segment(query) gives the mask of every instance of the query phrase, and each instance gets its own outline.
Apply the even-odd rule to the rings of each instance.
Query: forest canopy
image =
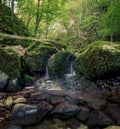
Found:
[[[75,49],[79,47],[79,46],[83,46],[91,43],[98,40],[116,41],[120,41],[120,1],[118,0],[28,0],[0,0],[0,4],[4,4],[10,7],[11,9],[11,17],[13,17],[14,13],[15,13],[17,17],[22,20],[25,25],[28,29],[32,36],[39,39],[43,39],[48,38],[54,40],[60,41],[62,43],[69,45],[70,47]],[[14,20],[12,23],[14,24]]]

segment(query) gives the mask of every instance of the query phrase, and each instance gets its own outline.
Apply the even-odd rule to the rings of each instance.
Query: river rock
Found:
[[[4,102],[4,106],[9,109],[10,109],[13,104],[13,100],[11,96],[9,96]]]
[[[77,106],[70,103],[66,101],[66,102],[61,103],[55,107],[55,108],[51,113],[54,117],[63,118],[68,118],[73,116],[77,114],[80,110],[81,109]]]
[[[76,129],[88,129],[88,127],[86,125],[82,125],[78,128]]]
[[[84,92],[81,96],[81,100],[85,101],[87,104],[89,108],[91,108],[99,110],[104,109],[106,105],[106,100],[104,98],[103,94],[101,92],[93,91],[87,91],[89,92]]]
[[[110,126],[106,128],[103,129],[120,129],[120,126]]]
[[[28,101],[23,97],[19,97],[21,98],[16,98],[18,99],[14,100],[14,104],[21,103],[26,103]]]
[[[52,97],[50,101],[52,105],[53,104],[54,105],[64,102],[66,100],[62,97]]]
[[[88,126],[97,126],[95,125],[101,126],[105,126],[114,125],[115,123],[106,115],[102,112],[98,110],[95,110],[91,112],[88,120],[87,123]]]
[[[0,127],[0,129],[24,129],[20,126],[16,125],[8,125],[10,126],[6,126]]]
[[[108,103],[106,108],[104,109],[104,113],[105,113],[115,122],[119,123],[120,119],[120,105],[113,103]]]
[[[45,109],[49,111],[51,111],[53,108],[53,106],[48,103],[44,101],[41,101],[36,105],[40,108]]]
[[[80,111],[77,115],[77,117],[80,121],[84,121],[88,119],[90,112],[90,111],[87,107],[83,106],[80,106]]]
[[[0,107],[4,107],[4,100],[0,100]]]
[[[27,125],[25,126],[30,125],[31,125],[35,124],[41,120],[42,120],[45,115],[47,114],[48,110],[40,108],[36,106],[33,106],[25,104],[16,104],[13,109],[12,114],[12,119],[13,119],[12,123],[22,125]]]

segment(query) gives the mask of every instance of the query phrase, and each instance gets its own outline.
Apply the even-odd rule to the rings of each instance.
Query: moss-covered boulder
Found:
[[[68,52],[63,51],[65,52],[58,52],[58,53],[53,55],[50,57],[48,65],[49,69],[49,75],[50,73],[51,77],[62,78],[65,73],[67,72],[67,68],[68,68],[70,62],[70,58],[74,56],[70,53]]]
[[[2,73],[6,74],[9,78],[9,82],[7,86],[6,84],[6,87],[3,88],[6,90],[16,91],[20,89],[21,89],[23,85],[21,84],[23,84],[22,75],[23,77],[22,70],[23,72],[22,67],[23,63],[22,65],[21,60],[22,59],[20,55],[18,53],[11,49],[5,48],[0,48],[0,69],[1,73]]]
[[[120,74],[120,44],[106,41],[98,41],[80,50],[79,56],[77,58],[75,63],[76,65],[76,72],[81,75],[89,79],[93,79],[108,78],[113,75],[115,75]]]
[[[36,73],[40,72],[44,72],[46,68],[47,62],[49,58],[52,54],[56,53],[57,51],[56,47],[44,45],[42,44],[38,44],[40,45],[34,46],[35,45],[31,46],[28,50],[29,50],[29,54],[26,56],[28,56],[27,58],[27,62],[29,70],[29,72],[34,74],[34,73],[38,72]]]

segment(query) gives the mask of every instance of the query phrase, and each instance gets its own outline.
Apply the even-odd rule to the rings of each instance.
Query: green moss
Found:
[[[31,43],[28,47],[28,51],[34,51],[32,50],[40,46],[41,42],[36,41],[36,42]]]
[[[78,74],[82,74],[85,77],[91,79],[98,79],[104,76],[105,77],[109,76],[109,73],[111,76],[111,72],[117,74],[120,68],[120,45],[115,43],[104,41],[98,41],[100,42],[96,42],[80,50],[79,56],[77,57],[76,62],[76,71]]]
[[[63,77],[63,73],[64,75],[69,64],[69,60],[72,55],[71,53],[67,52],[60,52],[52,56],[51,57],[49,60],[49,71],[51,75],[51,76],[60,78]]]
[[[62,43],[57,42],[52,40],[44,40],[43,44],[47,44],[45,45],[56,47],[59,51],[60,49],[60,51],[64,49],[65,50],[66,49],[66,45],[65,45]]]
[[[0,71],[1,71],[7,74],[10,78],[14,79],[14,78],[22,76],[21,75],[21,64],[20,59],[17,53],[14,51],[10,49],[8,49],[0,48]]]
[[[49,47],[47,46],[52,47],[56,48],[57,51],[60,51],[64,49],[65,51],[66,47],[66,46],[62,44],[58,43],[54,41],[49,40],[46,40],[42,41],[38,41],[31,43],[28,47],[29,52],[30,51],[39,47],[40,47],[40,45]]]
[[[41,46],[36,47],[29,52],[30,57],[29,57],[28,61],[29,69],[32,71],[41,71],[45,70],[46,65],[49,57],[53,54],[57,52],[56,48],[54,47],[47,46],[43,45],[39,45]]]

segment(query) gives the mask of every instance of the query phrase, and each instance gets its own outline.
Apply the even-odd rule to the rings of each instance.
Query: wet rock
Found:
[[[36,106],[33,106],[25,104],[16,104],[13,109],[12,115],[12,119],[13,119],[12,123],[22,125],[31,125],[35,124],[41,120],[42,120],[45,115],[47,114],[48,110],[40,108]]]
[[[52,97],[50,101],[51,103],[51,104],[55,105],[61,103],[65,101],[65,99],[61,97]]]
[[[120,117],[117,121],[117,125],[119,125],[120,127]]]
[[[84,92],[80,95],[79,94],[77,95],[76,93],[76,98],[77,98],[83,101],[84,102],[88,103],[86,104],[89,108],[96,109],[100,110],[105,108],[106,104],[106,100],[104,98],[103,94],[101,92],[93,91],[89,91],[87,92],[88,91]]]
[[[88,120],[87,123],[88,126],[97,126],[95,125],[99,126],[103,126],[114,125],[115,123],[106,115],[102,112],[98,110],[95,110],[91,112]]]
[[[45,109],[49,111],[51,111],[53,108],[53,106],[48,103],[44,101],[39,102],[37,105],[39,108]]]
[[[25,93],[23,96],[23,97],[28,98],[30,98],[31,94],[29,93]]]
[[[65,125],[63,124],[56,123],[51,121],[46,120],[44,121],[43,122],[39,124],[34,126],[35,127],[28,127],[25,129],[65,129]],[[62,123],[62,122],[61,121],[61,123]]]
[[[79,120],[78,121],[75,117],[71,117],[73,118],[70,118],[66,120],[64,120],[64,122],[66,126],[67,129],[78,129],[78,126],[79,128],[81,124]],[[74,124],[73,125],[73,123],[74,123]]]
[[[14,125],[8,125],[10,126],[6,126],[0,127],[0,129],[24,129],[20,126]]]
[[[82,125],[78,128],[76,129],[88,129],[88,127],[86,125]]]
[[[105,113],[115,122],[116,122],[120,121],[120,105],[113,103],[108,103],[106,108],[104,109],[104,113]]]
[[[110,126],[106,128],[103,129],[120,129],[120,126]]]
[[[77,117],[80,121],[84,121],[88,119],[90,112],[90,111],[87,107],[83,106],[80,106],[80,111],[77,115]]]
[[[21,98],[18,98],[14,100],[14,104],[21,103],[26,103],[28,101],[23,97],[19,97]]]
[[[113,87],[111,90],[111,92],[108,91],[104,92],[105,96],[105,98],[109,101],[113,102],[114,103],[119,103],[120,105],[120,89],[117,87]]]
[[[7,121],[5,120],[8,119],[10,117],[11,113],[7,110],[4,108],[0,107],[0,123]],[[2,127],[2,129],[3,129],[3,128]]]
[[[54,117],[63,118],[67,118],[71,117],[75,115],[80,111],[79,107],[68,102],[64,102],[62,103],[61,103],[55,107],[55,108],[51,113]]]
[[[4,99],[7,95],[7,93],[1,92],[0,95],[0,99]]]
[[[41,101],[45,101],[49,102],[51,97],[52,96],[48,94],[43,92],[43,93],[38,92],[37,94],[37,92],[32,94],[31,95],[30,101],[32,98],[34,102],[35,98],[36,100]]]
[[[0,100],[0,107],[4,107],[4,100]]]
[[[9,109],[10,109],[13,104],[13,100],[11,96],[9,96],[4,102],[4,106]]]

